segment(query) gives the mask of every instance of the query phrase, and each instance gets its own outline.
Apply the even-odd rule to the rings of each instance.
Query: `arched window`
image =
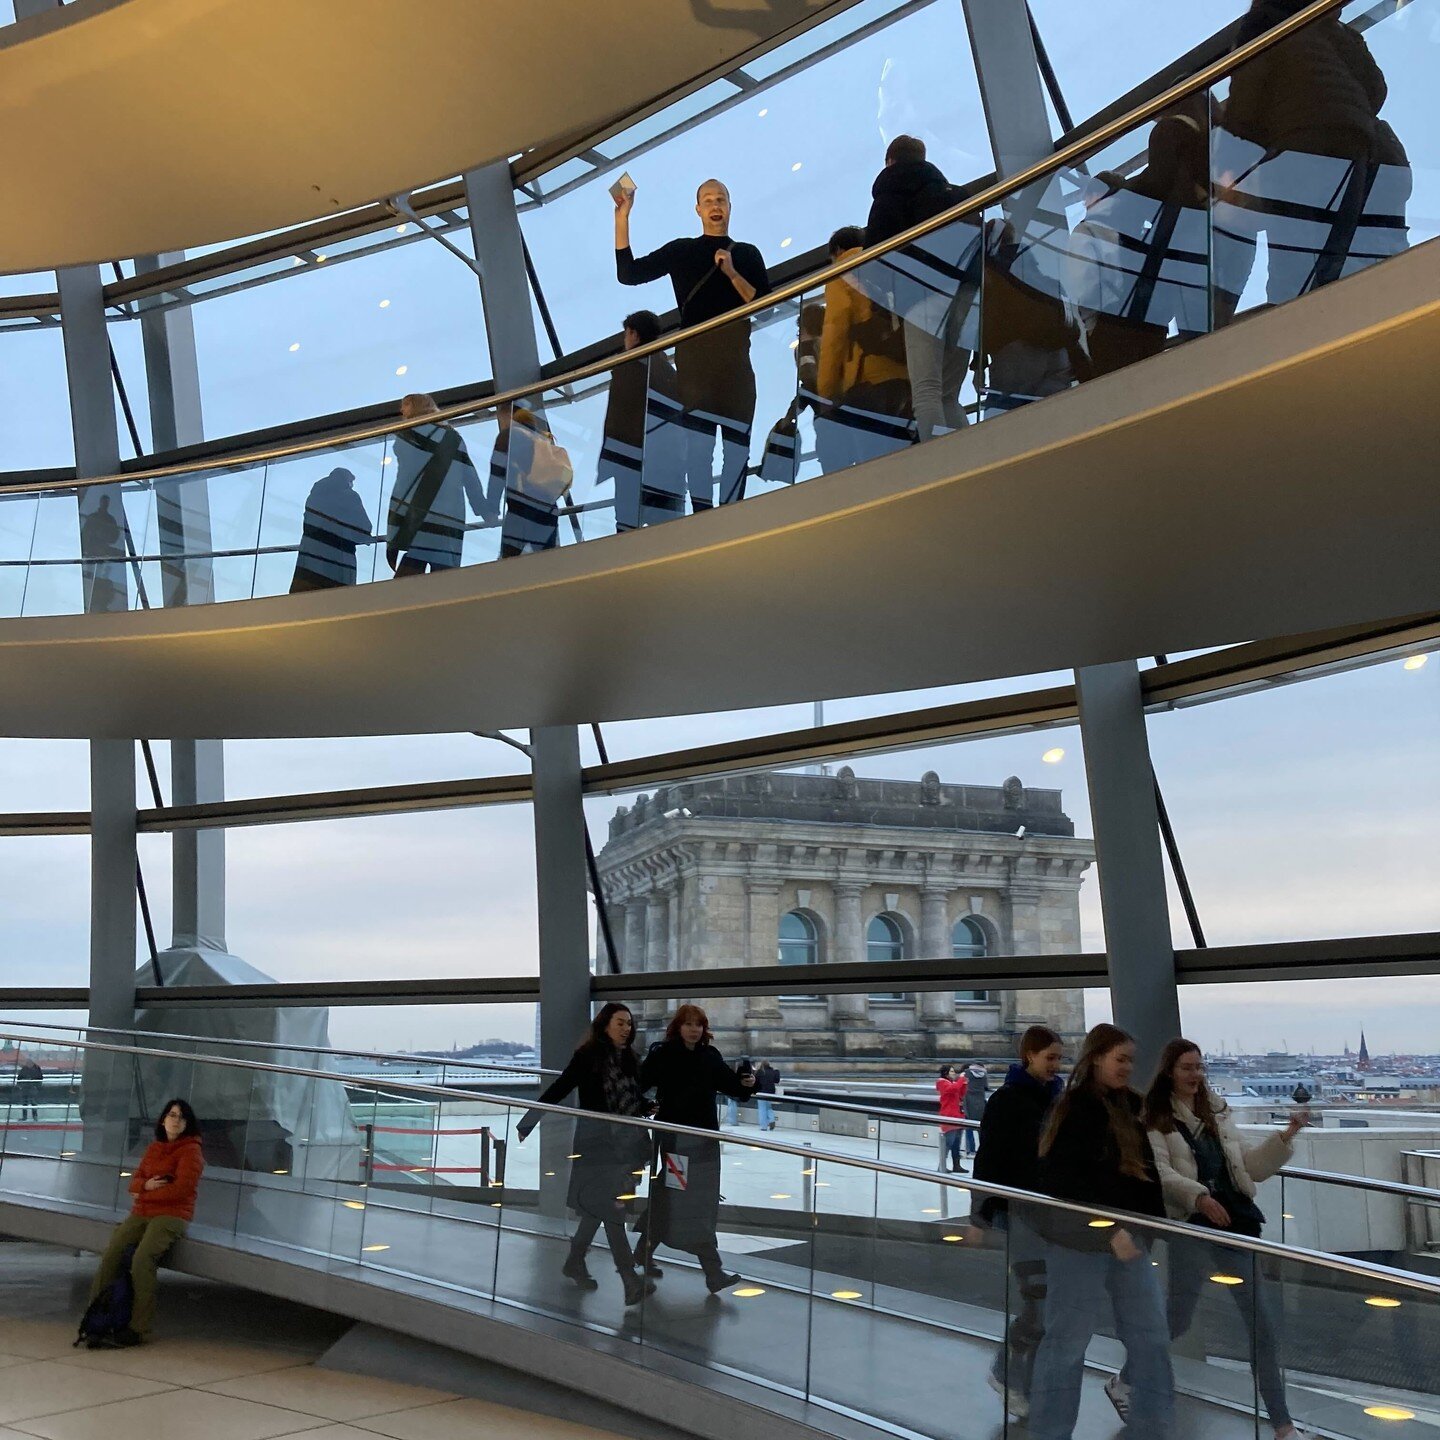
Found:
[[[778,962],[782,965],[804,966],[818,963],[820,959],[820,938],[818,926],[809,914],[798,910],[789,912],[781,917],[778,932]],[[784,999],[813,1001],[822,998],[811,994],[797,993],[780,997]]]
[[[990,952],[989,934],[984,924],[973,916],[967,915],[958,920],[952,930],[952,957],[958,960],[972,960],[986,958]],[[983,1002],[988,1000],[988,992],[983,990],[963,990],[956,992],[955,999],[962,1002]]]
[[[817,928],[810,917],[799,911],[790,911],[781,918],[779,929],[778,960],[781,965],[804,965],[817,963],[819,958],[819,940]]]
[[[906,958],[906,932],[898,918],[885,912],[872,917],[866,932],[867,959],[872,962],[898,961]],[[906,992],[873,992],[869,998],[880,1001],[905,1001],[911,998]]]

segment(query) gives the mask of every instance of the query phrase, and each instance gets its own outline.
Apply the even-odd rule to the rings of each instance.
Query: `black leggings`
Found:
[[[634,1255],[622,1220],[602,1220],[588,1215],[582,1215],[571,1242],[572,1252],[581,1257],[588,1251],[602,1223],[616,1269],[626,1273],[634,1267]]]

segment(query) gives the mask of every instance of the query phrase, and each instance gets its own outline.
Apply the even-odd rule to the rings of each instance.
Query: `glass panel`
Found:
[[[31,572],[29,566],[38,517],[39,497],[32,495],[19,495],[0,498],[0,616],[17,617],[23,614],[25,595]]]
[[[1348,25],[1335,9],[1239,69],[1217,92],[1225,97],[1214,145],[1216,324],[1259,305],[1284,303],[1359,270],[1435,233],[1435,209],[1417,206],[1422,226],[1412,237],[1406,219],[1417,190],[1430,198],[1434,192],[1433,165],[1419,187],[1409,152],[1431,128],[1429,81],[1436,55],[1435,6],[1422,3],[1421,13],[1385,19],[1391,7],[1347,7]],[[1408,51],[1396,69],[1402,83],[1394,105],[1376,50],[1390,61]],[[1262,10],[1240,27],[1238,39],[1250,38],[1268,25],[1271,12]]]

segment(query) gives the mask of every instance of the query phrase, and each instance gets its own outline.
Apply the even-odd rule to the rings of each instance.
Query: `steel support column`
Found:
[[[1054,143],[1045,101],[1042,76],[1025,0],[961,0],[998,177],[1004,179],[1052,153]]]
[[[1144,1081],[1165,1043],[1181,1032],[1178,993],[1161,843],[1138,668],[1132,660],[1088,667],[1075,672],[1105,930],[1112,1002],[1116,1023],[1135,1035],[1138,1043],[1137,1079]]]

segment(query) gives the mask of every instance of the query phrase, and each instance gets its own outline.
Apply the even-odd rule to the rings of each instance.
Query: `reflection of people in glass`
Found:
[[[16,1097],[20,1110],[20,1120],[39,1120],[39,1102],[44,1075],[43,1070],[33,1058],[22,1053],[18,1056],[16,1076]]]
[[[616,533],[672,518],[683,511],[684,485],[684,455],[675,423],[678,417],[678,385],[674,367],[662,350],[642,360],[616,366],[612,372],[596,483],[614,482]],[[655,313],[643,309],[624,317],[623,345],[626,352],[658,339],[661,325]]]
[[[458,431],[443,423],[425,422],[395,433],[394,446],[397,473],[388,511],[386,557],[397,577],[456,568],[461,564],[467,498],[474,514],[492,520],[499,516],[488,511],[484,488]],[[402,418],[410,420],[437,412],[439,406],[429,394],[405,395],[400,406]]]
[[[724,1271],[717,1240],[721,1155],[719,1142],[669,1134],[659,1131],[659,1165],[653,1174],[641,1253],[648,1273],[659,1274],[652,1255],[661,1243],[697,1255],[709,1290],[715,1294],[740,1282],[740,1276]],[[692,1003],[679,1006],[662,1041],[652,1046],[641,1066],[641,1088],[657,1091],[657,1120],[704,1130],[717,1131],[716,1095],[721,1092],[744,1100],[756,1084],[752,1073],[742,1078],[732,1071],[714,1046],[704,1010]]]
[[[1076,324],[1070,355],[1077,378],[1087,380],[1160,352],[1166,346],[1172,324],[1182,340],[1204,332],[1209,328],[1208,142],[1203,116],[1170,112],[1155,123],[1148,137],[1145,167],[1131,177],[1102,171],[1087,182],[1084,192],[1086,215],[1071,235],[1063,275],[1065,292],[1074,309]]]
[[[1127,1354],[1128,1385],[1110,1396],[1124,1419],[1126,1440],[1161,1440],[1170,1434],[1174,1408],[1173,1383],[1160,1290],[1145,1237],[1119,1224],[1092,1226],[1084,1214],[1036,1208],[1031,1217],[1047,1234],[1045,1330],[1035,1361],[1029,1422],[1032,1440],[1071,1440],[1078,1417],[1086,1349],[1108,1309]],[[1100,1024],[1090,1031],[1068,1085],[1051,1110],[1040,1143],[1038,1190],[1062,1200],[1157,1217],[1165,1214],[1163,1195],[1145,1129],[1139,1120],[1140,1098],[1130,1087],[1135,1049],[1133,1039],[1114,1025]]]
[[[1170,1217],[1221,1231],[1259,1237],[1265,1219],[1255,1202],[1257,1184],[1277,1173],[1291,1157],[1294,1137],[1305,1124],[1306,1115],[1297,1112],[1283,1131],[1276,1131],[1257,1144],[1244,1141],[1226,1102],[1208,1087],[1200,1047],[1183,1038],[1171,1041],[1165,1048],[1145,1102],[1145,1121]],[[1257,1382],[1276,1440],[1288,1440],[1296,1431],[1288,1409],[1269,1290],[1256,1267],[1253,1286],[1230,1288],[1249,1342]],[[1170,1338],[1177,1339],[1189,1330],[1207,1277],[1234,1264],[1236,1256],[1222,1247],[1189,1242],[1171,1247],[1167,1305]]]
[[[491,455],[488,506],[492,513],[503,503],[504,512],[499,553],[504,558],[557,547],[560,504],[573,478],[566,451],[555,443],[553,435],[533,410],[505,403],[497,414],[499,430]]]
[[[1031,1191],[1038,1189],[1039,1145],[1047,1114],[1061,1087],[1059,1073],[1063,1058],[1062,1038],[1047,1026],[1030,1026],[1020,1038],[1018,1063],[1011,1065],[1004,1083],[984,1109],[973,1175],[977,1181]],[[987,1382],[1005,1397],[1007,1410],[1021,1420],[1028,1416],[1035,1355],[1044,1333],[1045,1265],[1043,1243],[1024,1213],[1012,1212],[1006,1201],[989,1196],[983,1200],[976,1215],[977,1229],[988,1226],[1007,1233],[1006,1246],[1018,1301],[1007,1334],[1005,1348],[997,1354]]]
[[[371,538],[371,520],[360,497],[354,491],[355,476],[348,468],[337,467],[313,485],[307,497],[303,522],[303,531],[290,593],[356,584],[357,578],[357,546]]]
[[[650,1154],[648,1132],[640,1128],[610,1124],[602,1119],[581,1119],[576,1123],[567,1204],[579,1219],[562,1272],[584,1291],[598,1288],[586,1265],[586,1256],[598,1230],[603,1226],[614,1264],[624,1286],[626,1306],[634,1305],[656,1288],[635,1273],[634,1258],[625,1230],[625,1220]],[[602,1115],[640,1116],[649,1112],[639,1087],[639,1062],[632,1045],[634,1029],[632,1012],[624,1004],[609,1002],[598,1011],[586,1036],[559,1077],[538,1097],[541,1104],[560,1105],[577,1089],[579,1108]],[[523,1142],[542,1116],[534,1111],[517,1126],[517,1137]]]
[[[717,430],[723,440],[719,504],[742,499],[756,399],[755,377],[750,360],[750,323],[748,319],[723,326],[676,347],[676,367],[687,435],[687,480],[694,512],[715,504],[714,448]],[[757,247],[730,239],[731,200],[727,187],[713,178],[699,186],[696,207],[703,228],[700,236],[673,240],[647,256],[636,257],[631,249],[629,224],[635,191],[622,189],[615,208],[616,273],[621,284],[635,286],[666,277],[672,281],[682,327],[716,317],[771,291],[764,261]]]
[[[120,558],[123,554],[121,525],[112,511],[112,496],[102,493],[93,506],[82,510],[79,527],[87,610],[99,613],[123,610],[129,606]],[[82,494],[82,504],[88,498]]]
[[[911,391],[906,358],[906,332],[899,316],[875,300],[852,272],[827,282],[816,388],[821,400],[828,403],[816,420],[816,440],[821,466],[826,473],[888,453],[910,442]],[[852,225],[835,231],[829,241],[829,257],[832,262],[854,256],[865,244],[865,231]]]
[[[975,338],[969,332],[978,276],[974,267],[979,233],[971,223],[962,222],[939,229],[888,259],[890,310],[903,316],[905,349],[917,431],[922,441],[964,426],[967,418],[958,398]],[[899,135],[887,147],[884,167],[872,185],[872,205],[863,240],[866,247],[875,245],[957,204],[962,195],[926,157],[925,142],[913,136]],[[877,276],[867,287],[874,295],[887,284]]]
[[[1216,207],[1214,225],[1217,324],[1232,317],[1253,265],[1258,232],[1266,233],[1268,258],[1267,301],[1280,304],[1406,248],[1405,208],[1411,191],[1411,173],[1405,150],[1389,124],[1379,118],[1387,93],[1386,81],[1358,28],[1342,23],[1338,9],[1320,17],[1242,66],[1232,77],[1215,144]],[[1304,8],[1305,0],[1254,0],[1237,33],[1237,43],[1247,42]]]

